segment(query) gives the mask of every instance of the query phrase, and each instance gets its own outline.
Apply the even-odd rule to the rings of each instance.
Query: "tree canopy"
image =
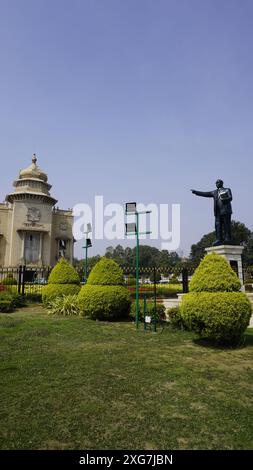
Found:
[[[243,245],[245,248],[243,254],[243,260],[245,267],[253,263],[253,233],[246,226],[246,225],[238,221],[232,221],[232,237],[234,245]],[[197,264],[199,263],[205,254],[205,248],[210,247],[215,240],[215,232],[213,231],[203,236],[199,242],[192,245],[191,249],[190,256],[191,261]]]

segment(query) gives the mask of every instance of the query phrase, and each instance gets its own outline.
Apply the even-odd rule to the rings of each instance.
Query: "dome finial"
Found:
[[[34,152],[32,159],[32,164],[33,162],[36,166],[37,161],[37,157],[35,153]]]

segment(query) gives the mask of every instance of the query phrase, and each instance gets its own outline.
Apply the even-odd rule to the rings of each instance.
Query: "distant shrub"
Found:
[[[227,260],[221,256],[215,253],[213,253],[205,256],[205,257],[201,262],[198,268],[196,269],[191,281],[189,287],[190,292],[236,292],[240,291],[241,285],[240,281],[238,277],[231,267]]]
[[[11,285],[17,285],[17,281],[14,277],[13,274],[9,273],[8,273],[4,279],[3,277],[2,284],[6,286]]]
[[[162,285],[158,285],[160,284],[156,285],[156,294],[160,299],[167,298],[176,298],[178,293],[182,293],[182,285],[180,284],[176,284],[170,285],[171,284]],[[154,298],[154,292],[155,294],[154,285],[152,285],[144,284],[139,286],[140,295],[145,294],[146,298]],[[128,286],[130,291],[131,297],[134,301],[136,295],[136,291],[135,286]]]
[[[80,286],[76,284],[49,284],[47,285],[42,287],[42,303],[46,305],[55,298],[57,297],[61,297],[65,295],[71,295],[78,294],[80,290]]]
[[[179,282],[178,278],[174,273],[173,276],[170,278],[169,283],[173,285],[174,284],[178,284]]]
[[[61,258],[60,260],[52,270],[49,276],[48,280],[48,284],[73,284],[80,285],[80,279],[78,274],[74,267],[69,264],[65,258]]]
[[[116,262],[112,260],[105,257],[102,257],[96,264],[91,271],[87,281],[87,285],[111,286],[123,285],[124,283],[123,271]]]
[[[135,286],[136,284],[136,278],[134,276],[130,274],[130,276],[129,274],[126,282],[126,284],[129,286]]]
[[[82,288],[78,296],[78,299],[81,315],[97,320],[116,320],[125,318],[129,315],[130,305],[130,297],[126,288],[122,286],[111,286],[105,285],[99,286],[85,284]]]
[[[195,331],[201,336],[222,344],[235,346],[241,342],[243,334],[249,324],[252,311],[251,303],[245,294],[241,292],[222,292],[206,293],[203,292],[199,293],[190,293],[184,296],[180,308],[180,314],[184,323],[188,329]]]
[[[76,295],[64,295],[61,297],[56,297],[54,298],[49,301],[47,311],[48,309],[48,314],[52,315],[73,316],[80,315],[80,310],[78,300],[78,296]]]

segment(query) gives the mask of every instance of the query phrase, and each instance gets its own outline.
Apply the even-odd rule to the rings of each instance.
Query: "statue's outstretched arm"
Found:
[[[208,192],[204,192],[195,190],[191,190],[193,194],[197,195],[198,196],[212,198],[210,197],[214,197],[213,191]]]

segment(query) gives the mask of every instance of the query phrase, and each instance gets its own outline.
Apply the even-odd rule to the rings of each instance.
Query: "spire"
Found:
[[[32,163],[36,165],[37,163],[37,157],[35,153],[34,152],[32,159]]]

